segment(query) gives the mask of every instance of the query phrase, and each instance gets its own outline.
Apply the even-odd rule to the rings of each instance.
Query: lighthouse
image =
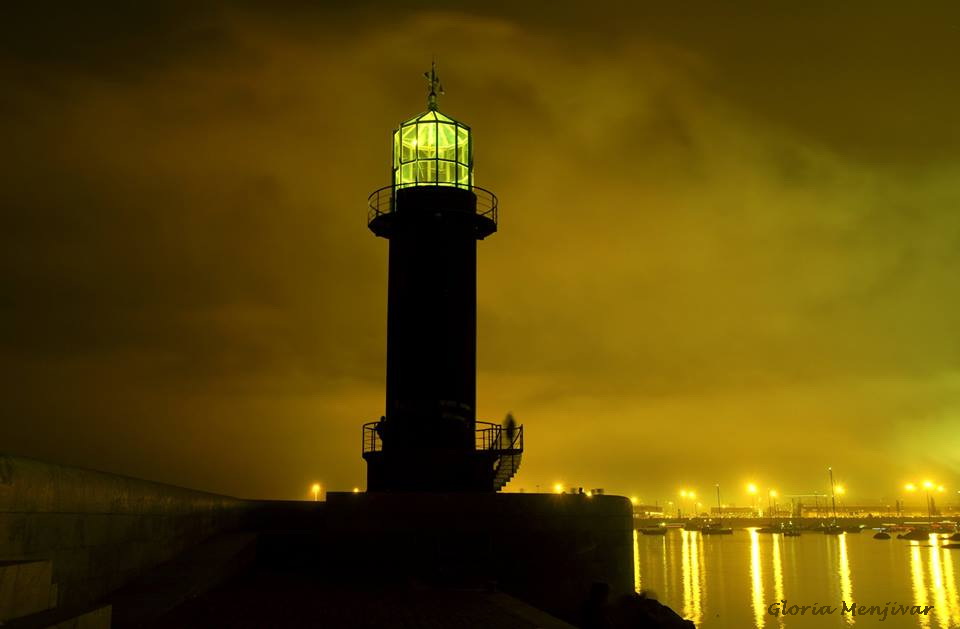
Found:
[[[497,232],[498,200],[494,193],[474,185],[473,135],[469,126],[438,111],[438,97],[442,92],[435,65],[425,75],[429,82],[426,111],[400,124],[392,136],[392,183],[372,193],[368,199],[368,227],[377,236],[388,240],[387,342],[385,411],[380,420],[363,425],[363,457],[367,461],[367,491],[498,491],[515,475],[523,450],[523,428],[476,420],[476,303],[477,243]]]

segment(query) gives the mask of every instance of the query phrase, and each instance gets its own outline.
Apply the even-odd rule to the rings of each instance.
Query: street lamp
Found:
[[[928,523],[932,521],[932,508],[930,496],[930,491],[933,487],[933,483],[928,480],[923,481],[923,486],[925,490],[928,514]]]
[[[917,488],[915,484],[911,482],[912,483],[907,483],[904,487],[905,490],[910,493],[917,491]]]
[[[747,493],[751,496],[753,511],[755,518],[757,514],[756,497],[758,490],[757,485],[751,482],[747,484],[746,489]]]
[[[844,503],[842,498],[846,491],[844,486],[837,484],[834,488],[835,495],[839,497],[840,501],[841,509],[843,509]]]
[[[925,491],[926,501],[926,505],[928,513],[928,523],[932,522],[932,509],[931,490],[935,490],[941,493],[945,491],[944,487],[941,485],[935,485],[931,480],[926,480],[921,484]],[[904,488],[910,492],[917,491],[917,486],[913,483],[907,483]]]
[[[898,517],[904,517],[904,510],[905,505],[903,500],[899,500]],[[912,493],[912,492],[916,491],[916,486],[912,483],[907,483],[904,487],[905,491]]]
[[[320,493],[321,485],[318,483],[314,483],[311,488],[314,497],[314,501],[318,501],[319,493]]]

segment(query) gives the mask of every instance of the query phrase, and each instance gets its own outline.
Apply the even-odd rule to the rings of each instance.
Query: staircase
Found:
[[[513,477],[518,472],[522,457],[522,450],[503,450],[495,465],[494,482],[493,480],[494,491],[500,491]]]
[[[485,450],[494,455],[493,466],[493,491],[499,491],[504,488],[515,475],[519,469],[523,452],[523,426],[517,426],[511,439],[500,425],[477,421],[477,449]]]

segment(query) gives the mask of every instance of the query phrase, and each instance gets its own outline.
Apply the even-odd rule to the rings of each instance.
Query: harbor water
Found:
[[[960,549],[943,547],[949,542],[934,535],[923,541],[874,539],[871,529],[858,534],[829,535],[813,531],[794,537],[759,532],[755,529],[736,529],[732,535],[703,535],[699,532],[671,529],[664,535],[645,535],[635,532],[635,580],[638,591],[648,591],[701,629],[827,628],[874,627],[889,629],[917,627],[935,629],[960,628]],[[925,614],[916,612],[932,606]]]

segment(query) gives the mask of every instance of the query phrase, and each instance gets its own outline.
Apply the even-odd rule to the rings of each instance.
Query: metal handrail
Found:
[[[523,433],[523,425],[518,425],[513,440],[508,449],[513,450],[523,451],[524,446],[523,445]]]
[[[381,422],[370,422],[363,424],[362,441],[362,453],[383,451],[382,440],[376,429],[377,425]]]
[[[475,436],[475,450],[493,450],[500,441],[502,432],[502,428],[499,424],[495,424],[488,422],[476,421]]]
[[[501,425],[488,422],[476,421],[475,436],[475,449],[480,451],[523,450],[523,425],[517,426],[515,435],[509,444],[504,444],[502,440],[505,432]],[[379,422],[369,422],[362,425],[362,452],[365,454],[369,452],[378,452],[383,450],[383,443],[381,437],[376,428]]]
[[[368,224],[378,217],[396,211],[396,205],[395,186],[390,185],[381,188],[368,195],[368,211],[367,218]],[[468,190],[474,193],[477,199],[476,212],[479,216],[489,217],[496,225],[498,221],[498,200],[495,194],[488,190],[477,186],[471,186],[467,188],[459,188]],[[418,184],[414,186],[403,186],[406,187],[460,187],[458,186],[444,186],[440,184]]]

